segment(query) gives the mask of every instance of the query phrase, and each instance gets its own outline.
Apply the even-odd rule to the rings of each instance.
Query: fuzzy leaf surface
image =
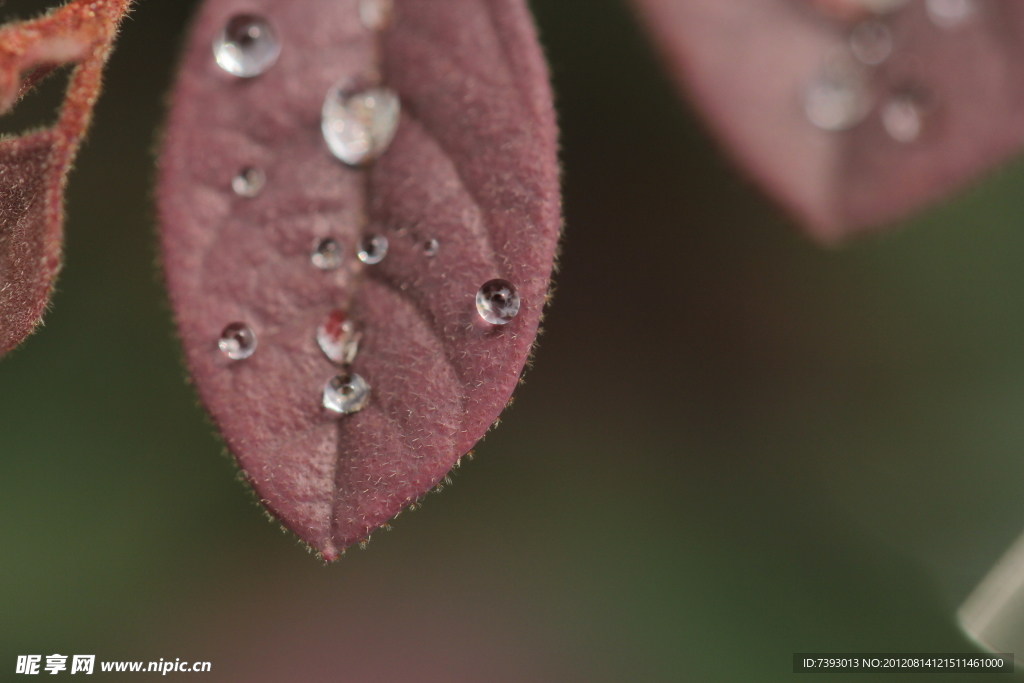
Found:
[[[195,19],[175,90],[162,152],[159,194],[165,274],[190,370],[201,398],[261,501],[289,528],[330,561],[435,486],[496,420],[515,388],[535,338],[545,302],[560,224],[556,129],[546,68],[524,0],[396,0],[391,25],[379,33],[362,25],[357,0],[209,0]],[[402,115],[393,143],[371,167],[351,169],[331,155],[321,132],[321,108],[329,88],[345,79],[388,86],[401,95]],[[366,409],[339,419],[321,407],[322,388],[339,370],[317,346],[316,329],[333,310],[342,310],[364,336],[352,368],[372,385]],[[241,13],[264,16],[282,43],[279,62],[255,78],[234,78],[216,65],[210,46],[227,21]],[[510,325],[483,325],[474,307],[477,288],[496,277],[517,285],[523,309]],[[217,349],[222,328],[236,320],[248,324],[258,336],[258,351],[247,360],[231,361]],[[310,263],[313,244],[324,237],[338,241],[344,259],[340,268],[322,271]],[[385,235],[391,244],[385,261],[368,267],[355,257],[361,235]],[[232,179],[244,168],[262,168],[267,181],[259,195],[248,199],[232,191]],[[437,239],[437,254],[429,257],[423,245]]]
[[[131,0],[76,0],[38,19],[15,23],[0,28],[0,115],[6,111],[51,69],[69,62],[79,64],[73,72],[57,124],[50,128],[15,137],[0,137],[0,356],[17,346],[40,322],[61,264],[61,249],[63,234],[63,194],[67,175],[88,126],[101,83],[101,74],[122,16],[126,13]]]

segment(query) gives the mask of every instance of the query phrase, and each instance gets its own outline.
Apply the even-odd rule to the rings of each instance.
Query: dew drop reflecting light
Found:
[[[266,177],[264,173],[261,169],[253,167],[249,167],[241,170],[232,180],[232,188],[236,195],[246,198],[254,198],[261,192],[266,183]]]
[[[395,137],[400,118],[401,104],[397,93],[386,87],[373,87],[352,93],[341,86],[335,86],[327,93],[322,110],[322,133],[326,143],[332,154],[341,161],[351,166],[360,166],[370,163],[386,151]]]
[[[311,256],[311,263],[320,270],[333,270],[339,268],[343,263],[343,257],[342,248],[335,239],[327,238],[314,240]]]
[[[496,279],[486,282],[478,291],[476,297],[476,308],[481,318],[488,323],[496,325],[502,325],[510,323],[519,313],[521,303],[518,291],[512,283],[502,279]]]
[[[247,359],[255,353],[257,346],[257,338],[253,330],[246,323],[236,322],[228,325],[224,328],[218,341],[218,347],[222,353],[230,359],[235,361]]]
[[[978,9],[976,0],[926,0],[926,9],[929,17],[936,26],[945,29],[955,29],[971,18]]]
[[[387,254],[389,247],[389,243],[387,238],[381,235],[369,235],[363,237],[360,241],[357,253],[357,256],[362,263],[369,265],[376,265],[383,261]]]
[[[240,14],[231,18],[213,42],[213,52],[217,65],[229,74],[242,78],[251,78],[263,74],[277,62],[281,52],[281,45],[274,31],[268,22],[260,16],[249,14]]]
[[[885,22],[874,20],[869,20],[856,25],[850,32],[849,43],[852,54],[862,63],[869,66],[876,66],[886,61],[891,54],[893,46],[892,32]]]
[[[347,365],[352,363],[357,355],[362,336],[347,317],[343,311],[335,310],[330,313],[325,321],[318,327],[316,335],[317,342],[320,348],[329,360],[339,365]]]
[[[863,67],[848,58],[839,57],[828,60],[820,74],[809,84],[804,96],[804,109],[807,119],[816,127],[825,131],[836,132],[850,129],[863,121],[871,109],[871,99]]]
[[[378,31],[386,29],[392,23],[394,12],[394,4],[393,0],[360,0],[359,7],[359,12],[360,20],[367,29],[373,31]]]
[[[922,91],[914,89],[908,89],[896,93],[884,104],[881,110],[881,118],[883,126],[892,139],[898,142],[907,144],[915,142],[920,139],[924,131],[927,118],[930,108],[928,98]]]
[[[341,415],[349,415],[363,410],[369,403],[371,390],[370,386],[363,377],[353,372],[344,372],[329,380],[323,389],[322,404],[329,412]]]

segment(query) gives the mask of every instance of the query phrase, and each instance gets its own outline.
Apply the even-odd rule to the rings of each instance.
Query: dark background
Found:
[[[444,492],[332,566],[324,567],[266,518],[241,483],[188,385],[158,273],[152,194],[153,163],[163,104],[191,1],[142,0],[123,32],[92,133],[70,182],[65,268],[45,328],[0,364],[0,679],[12,678],[16,654],[96,654],[100,660],[209,659],[213,681],[789,681],[794,651],[970,652],[952,616],[957,603],[1024,528],[1024,229],[1024,168],[1017,164],[887,235],[831,252],[812,245],[725,161],[687,106],[679,101],[626,6],[616,0],[537,0],[533,3],[554,74],[564,142],[566,236],[558,292],[535,364],[511,411]],[[7,132],[52,119],[61,81],[54,80],[3,123]],[[58,3],[20,0],[0,9],[4,19]],[[950,675],[942,681],[994,678]]]

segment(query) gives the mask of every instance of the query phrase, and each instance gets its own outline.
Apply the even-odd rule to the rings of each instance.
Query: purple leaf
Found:
[[[560,225],[556,131],[546,69],[524,0],[396,0],[395,4],[349,0],[211,0],[203,6],[193,28],[173,98],[161,163],[159,198],[166,277],[187,357],[199,394],[261,500],[285,525],[331,560],[431,489],[486,432],[511,397],[539,329]],[[498,277],[515,284],[522,307],[508,325],[487,324],[476,309],[480,286]],[[334,155],[321,128],[325,97],[338,85],[347,99],[336,98],[328,129],[336,153],[365,163],[351,167]],[[352,379],[349,397],[324,389],[336,377]],[[229,40],[218,65],[211,48],[227,26]],[[397,99],[402,103],[396,131],[386,124]],[[325,408],[324,403],[355,410],[344,416]],[[369,386],[366,398],[355,375]]]
[[[92,109],[100,89],[102,71],[119,23],[131,0],[76,0],[35,20],[10,24],[0,28],[0,114],[4,113],[54,67],[67,62],[77,62],[57,124],[51,128],[16,137],[0,137],[0,357],[12,349],[36,328],[43,316],[61,261],[63,194],[67,174],[90,121]]]
[[[984,171],[1018,153],[1024,133],[1024,81],[1021,63],[1024,3],[1011,0],[635,0],[678,78],[742,168],[804,223],[813,236],[828,243],[900,218],[957,190]]]

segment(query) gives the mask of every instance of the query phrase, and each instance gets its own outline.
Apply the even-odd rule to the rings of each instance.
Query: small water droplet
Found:
[[[943,29],[954,29],[961,25],[973,16],[978,8],[975,0],[926,0],[926,7],[928,15],[934,24]]]
[[[261,192],[266,182],[266,178],[265,174],[261,169],[253,167],[248,167],[241,170],[232,180],[232,190],[239,196],[247,198],[253,198]]]
[[[314,266],[322,270],[333,270],[339,268],[343,263],[343,255],[341,247],[335,239],[331,238],[322,238],[314,241],[311,257],[311,261]]]
[[[890,29],[885,23],[875,20],[861,22],[851,30],[849,38],[850,49],[854,56],[861,62],[870,66],[876,66],[886,61],[892,52],[893,44],[893,37]]]
[[[361,411],[368,405],[371,391],[369,384],[359,375],[353,372],[344,372],[331,379],[326,385],[323,392],[322,403],[326,409],[337,414],[346,415]]]
[[[428,239],[424,244],[423,249],[426,256],[431,257],[435,256],[438,253],[440,245],[439,241],[436,239]]]
[[[825,67],[818,77],[814,79],[805,92],[804,109],[810,123],[823,130],[835,132],[851,129],[865,119],[871,108],[871,100],[863,67],[847,57],[841,56],[827,60]]]
[[[218,342],[218,347],[223,354],[232,360],[243,360],[249,358],[255,353],[257,345],[257,339],[253,329],[244,323],[234,322],[225,327]]]
[[[393,0],[361,0],[359,6],[359,12],[360,18],[363,24],[368,30],[375,31],[379,31],[388,27],[393,19],[394,9],[394,5]]]
[[[317,342],[324,354],[333,362],[340,365],[352,364],[357,354],[363,334],[356,331],[353,324],[347,320],[345,313],[339,310],[334,310],[329,315],[326,321],[317,328]]]
[[[883,125],[888,134],[895,140],[902,143],[912,143],[918,140],[924,131],[926,119],[932,108],[930,98],[926,92],[919,88],[907,88],[896,93],[886,102],[881,111],[881,117]]]
[[[213,50],[216,62],[223,70],[237,77],[248,78],[257,76],[265,72],[274,65],[280,56],[281,46],[274,31],[264,18],[249,14],[240,14],[231,18],[214,41]]]
[[[370,265],[378,264],[383,261],[387,254],[389,246],[388,239],[381,235],[371,235],[363,237],[360,241],[357,253],[359,260],[365,264]]]
[[[332,154],[344,163],[353,166],[364,165],[374,160],[384,153],[393,140],[399,124],[401,106],[399,97],[393,90],[382,87],[373,87],[355,92],[350,91],[339,85],[332,88],[326,96],[322,111],[322,134]]]
[[[496,325],[503,325],[512,321],[517,315],[520,309],[520,297],[514,285],[504,279],[495,279],[487,282],[481,287],[476,296],[476,305],[478,313],[486,322]]]

